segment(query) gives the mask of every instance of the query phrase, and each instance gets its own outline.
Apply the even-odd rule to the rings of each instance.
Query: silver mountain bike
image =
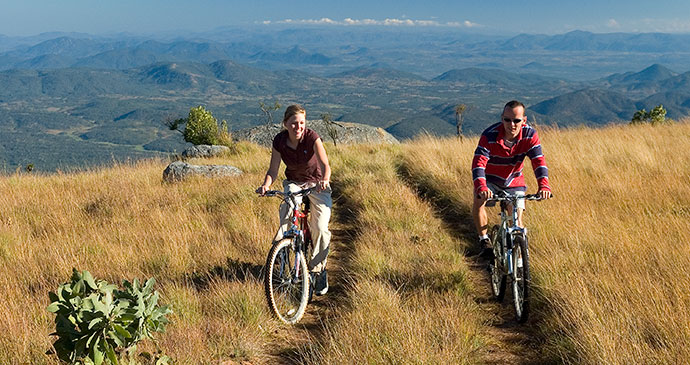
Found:
[[[499,224],[492,227],[489,235],[493,249],[495,258],[489,265],[492,292],[498,301],[502,303],[506,290],[507,278],[511,279],[513,298],[517,322],[522,323],[527,321],[530,309],[529,302],[530,287],[529,252],[527,233],[527,228],[517,226],[518,211],[517,203],[520,199],[531,200],[541,200],[540,196],[536,194],[520,196],[505,194],[497,195],[486,201],[493,201],[500,202],[501,208]],[[512,213],[508,209],[508,205],[512,205]]]

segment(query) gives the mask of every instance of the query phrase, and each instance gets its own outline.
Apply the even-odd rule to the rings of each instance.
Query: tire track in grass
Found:
[[[476,239],[476,234],[470,207],[451,195],[449,191],[440,189],[441,182],[435,185],[432,181],[433,177],[416,173],[408,160],[402,158],[397,167],[398,177],[417,193],[421,198],[432,206],[437,215],[444,223],[444,228],[452,235],[466,244],[464,248],[464,253],[472,273],[471,279],[473,283],[475,301],[486,315],[486,329],[488,336],[496,340],[485,347],[482,357],[486,364],[502,364],[506,363],[523,364],[543,364],[551,361],[540,357],[538,330],[532,327],[540,320],[533,318],[539,314],[533,311],[527,323],[523,324],[516,323],[512,301],[512,293],[508,289],[502,304],[495,301],[490,288],[490,278],[487,269],[487,261],[474,256],[479,250],[475,243]]]

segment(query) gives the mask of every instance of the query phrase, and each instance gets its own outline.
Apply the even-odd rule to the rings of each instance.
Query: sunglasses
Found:
[[[510,123],[518,124],[524,121],[526,119],[522,118],[517,118],[513,119],[505,117],[502,118],[503,122]]]

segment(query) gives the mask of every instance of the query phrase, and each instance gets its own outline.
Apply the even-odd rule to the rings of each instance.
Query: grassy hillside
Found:
[[[474,239],[468,213],[471,196],[470,160],[477,140],[422,139],[396,146],[365,145],[327,148],[334,172],[334,205],[331,292],[310,305],[303,323],[293,327],[280,324],[268,312],[261,285],[261,270],[277,221],[277,200],[257,198],[252,192],[266,171],[268,150],[243,143],[238,153],[202,163],[229,163],[246,171],[242,177],[222,179],[194,179],[176,184],[163,184],[161,174],[168,161],[152,160],[71,174],[39,175],[17,174],[0,177],[0,284],[4,317],[0,324],[0,363],[56,363],[54,358],[44,354],[51,346],[52,315],[46,311],[48,292],[67,280],[73,267],[91,271],[96,277],[119,283],[123,279],[155,277],[164,302],[173,304],[172,323],[158,341],[162,349],[180,363],[219,363],[225,361],[335,363],[368,361],[374,363],[499,363],[529,361],[601,364],[678,363],[690,356],[689,250],[690,197],[688,184],[690,121],[666,126],[620,126],[601,129],[540,130],[556,199],[527,205],[526,222],[529,227],[533,278],[536,289],[533,316],[525,326],[511,320],[511,307],[489,301],[488,278],[481,263],[466,255]]]
[[[603,129],[547,130],[542,132],[542,141],[556,198],[552,201],[529,204],[526,219],[531,238],[532,277],[537,288],[538,304],[535,321],[530,323],[544,339],[543,353],[566,362],[597,364],[662,363],[678,363],[689,357],[690,322],[687,283],[690,277],[686,267],[690,264],[687,227],[690,222],[687,174],[690,164],[690,155],[684,145],[690,136],[690,125],[686,119],[683,123],[656,128],[647,126],[610,127]],[[436,196],[447,199],[458,207],[471,206],[470,164],[475,141],[455,142],[451,141],[423,140],[408,147],[404,163],[415,178]],[[530,186],[535,190],[536,182],[532,178]]]

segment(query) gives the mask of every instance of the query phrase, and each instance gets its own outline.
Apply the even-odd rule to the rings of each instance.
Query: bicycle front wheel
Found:
[[[295,251],[295,238],[285,238],[273,245],[267,258],[264,282],[265,292],[269,307],[281,321],[291,324],[298,322],[304,314],[307,305],[309,293],[309,274],[304,253]]]
[[[494,225],[491,230],[489,235],[495,258],[493,261],[489,263],[489,268],[492,292],[495,298],[498,302],[502,302],[506,291],[506,277],[502,263],[503,257],[502,243],[499,234],[499,229],[498,225]]]
[[[514,238],[513,261],[514,272],[513,279],[513,295],[516,314],[516,320],[520,323],[526,322],[529,314],[529,300],[530,283],[529,260],[528,247],[526,237],[517,236]]]

